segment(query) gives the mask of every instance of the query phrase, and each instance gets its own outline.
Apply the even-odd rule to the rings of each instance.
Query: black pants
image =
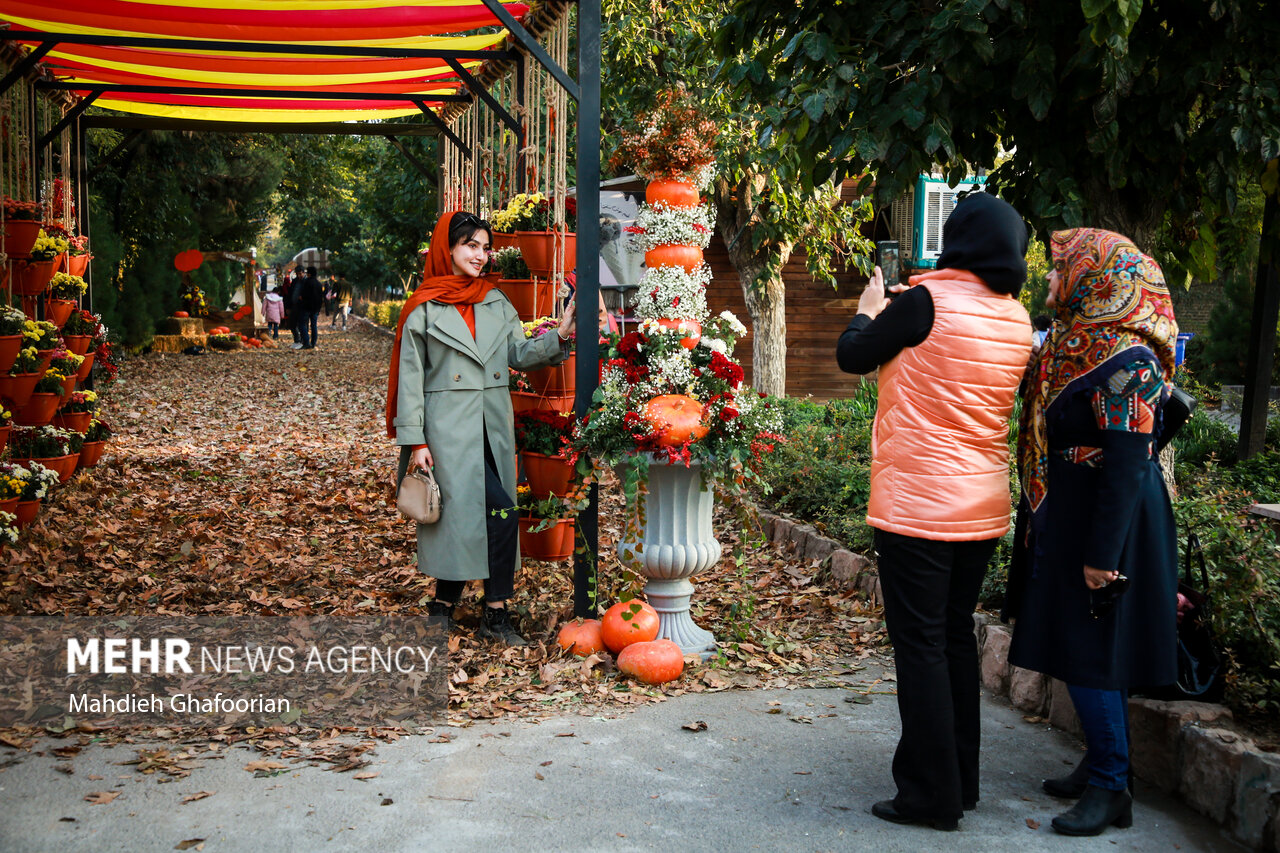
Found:
[[[487,602],[502,602],[511,597],[514,590],[515,563],[518,538],[518,513],[514,511],[515,501],[506,493],[496,469],[496,464],[486,439],[485,444],[485,494],[489,576],[484,582],[484,595]],[[457,603],[464,591],[467,581],[436,579],[436,599]],[[495,508],[508,510],[505,518],[492,512]]]
[[[934,541],[876,530],[875,539],[888,634],[894,647],[902,734],[893,761],[893,776],[898,790],[893,804],[898,811],[911,817],[948,819],[961,817],[963,804],[978,802],[979,708],[979,668],[973,617],[983,577],[999,540],[995,539],[969,542]]]

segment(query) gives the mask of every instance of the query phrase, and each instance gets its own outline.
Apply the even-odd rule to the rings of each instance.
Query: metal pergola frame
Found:
[[[518,49],[474,50],[235,42],[130,36],[0,30],[0,45],[10,42],[38,43],[0,82],[0,94],[29,75],[56,45],[67,44],[345,57],[444,59],[467,93],[433,95],[242,87],[156,86],[35,81],[34,88],[44,91],[88,92],[50,130],[32,142],[32,165],[37,169],[42,151],[72,125],[78,203],[84,222],[82,233],[88,234],[87,191],[84,174],[85,134],[89,127],[113,128],[131,132],[105,159],[129,148],[146,129],[239,133],[376,135],[384,137],[425,175],[430,172],[397,138],[403,136],[434,136],[448,140],[470,160],[474,155],[429,106],[428,102],[472,104],[479,99],[518,135],[523,150],[526,135],[523,125],[489,94],[483,82],[464,68],[461,61],[477,59],[516,63],[516,74],[522,78],[525,53],[537,60],[577,104],[577,196],[579,228],[576,255],[578,306],[578,340],[576,415],[583,417],[598,383],[599,349],[595,307],[599,297],[599,204],[601,96],[600,92],[601,0],[577,0],[577,82],[551,58],[535,37],[496,0],[482,0],[517,43]],[[271,123],[203,121],[142,116],[89,116],[84,113],[98,98],[114,93],[231,96],[332,100],[361,99],[414,104],[432,125],[386,121],[363,123]],[[593,616],[598,545],[598,486],[590,486],[589,507],[578,517],[587,552],[574,555],[574,603],[577,616]],[[524,191],[525,169],[517,168],[517,191]],[[447,79],[422,84],[426,87],[441,87],[453,83]]]

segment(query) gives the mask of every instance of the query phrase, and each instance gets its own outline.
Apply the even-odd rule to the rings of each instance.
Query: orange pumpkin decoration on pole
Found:
[[[691,397],[682,394],[653,397],[645,406],[644,415],[651,425],[658,438],[658,443],[663,446],[677,447],[688,442],[699,440],[707,434],[708,428],[702,424],[703,406]]]
[[[673,206],[694,206],[700,203],[699,193],[695,185],[691,181],[673,180],[654,180],[649,182],[646,188],[646,202],[651,205],[663,204]]]
[[[703,250],[697,246],[673,243],[668,243],[656,246],[645,253],[645,264],[650,270],[665,266],[681,267],[692,274],[703,262]]]

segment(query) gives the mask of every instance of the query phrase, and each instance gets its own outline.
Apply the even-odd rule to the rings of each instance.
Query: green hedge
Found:
[[[376,324],[393,329],[397,327],[401,310],[406,300],[391,300],[391,301],[364,303],[358,306],[359,312],[365,317]]]

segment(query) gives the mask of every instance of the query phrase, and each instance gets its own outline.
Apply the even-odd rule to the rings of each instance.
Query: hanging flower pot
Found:
[[[78,374],[78,373],[65,378],[62,384],[61,400],[65,401],[74,392]]]
[[[555,306],[555,288],[550,282],[527,279],[503,279],[498,281],[496,287],[508,297],[523,322],[531,322],[539,317],[553,315]]]
[[[27,402],[14,416],[14,423],[23,426],[44,426],[49,425],[55,415],[62,400],[61,395],[56,393],[32,393]]]
[[[14,514],[18,503],[19,503],[19,497],[14,497],[0,501],[0,513],[5,513]]]
[[[79,454],[75,453],[64,456],[51,458],[31,458],[29,462],[38,462],[58,474],[60,483],[66,483],[74,475]]]
[[[60,412],[55,415],[52,422],[54,426],[78,432],[82,434],[86,433],[92,418],[92,413],[87,411],[66,413]]]
[[[14,375],[0,375],[0,398],[8,399],[15,410],[24,407],[31,396],[36,385],[45,372],[43,366],[38,372]]]
[[[574,540],[574,519],[561,519],[545,530],[532,533],[530,529],[540,524],[542,520],[527,516],[521,516],[519,530],[520,548],[523,556],[536,560],[555,561],[568,559],[573,554]]]
[[[96,353],[89,352],[85,354],[84,359],[76,375],[76,379],[80,381],[84,381],[89,377],[94,361]]]
[[[78,355],[85,356],[93,339],[92,335],[72,335],[64,337],[65,344],[68,351]]]
[[[28,258],[43,224],[38,220],[6,220],[4,224],[5,244],[6,250],[11,258]]]
[[[698,189],[691,181],[675,180],[655,180],[649,182],[646,188],[646,202],[651,205],[663,204],[673,206],[697,206],[700,202]]]
[[[71,300],[53,299],[49,299],[46,303],[46,318],[60,329],[64,326],[71,312],[77,305],[76,301]]]
[[[700,342],[702,327],[698,321],[666,318],[660,318],[655,321],[664,328],[684,332],[686,336],[681,339],[681,345],[687,349],[692,349]]]
[[[10,424],[6,424],[0,427],[0,452],[1,454],[7,445],[12,428]]]
[[[99,461],[105,449],[107,441],[85,442],[77,461],[77,469],[85,469],[95,466]]]
[[[525,475],[536,499],[540,499],[552,495],[562,497],[568,494],[574,471],[574,465],[566,458],[524,451],[521,455],[523,459]]]
[[[517,247],[517,242],[515,234],[511,233],[504,233],[494,231],[492,237],[492,248],[495,252],[507,248]]]
[[[680,244],[665,244],[654,247],[645,253],[645,265],[650,269],[656,269],[663,266],[680,267],[691,273],[697,269],[703,262],[703,250],[697,246]]]
[[[39,500],[31,500],[29,501],[20,501],[17,503],[14,511],[16,527],[20,529],[27,527],[32,523],[38,513],[40,502]]]
[[[23,335],[12,335],[0,336],[0,374],[6,373],[13,365],[21,348]]]
[[[519,248],[527,266],[535,277],[546,279],[552,278],[554,272],[571,270],[576,267],[576,234],[550,231],[534,232],[518,231],[516,235]],[[563,244],[562,266],[557,266],[555,260],[556,244]]]
[[[68,271],[72,275],[83,276],[93,255],[79,255],[77,256],[69,256],[67,261]]]
[[[50,349],[46,350],[37,350],[37,356],[40,360],[40,365],[42,370],[47,370],[51,363],[53,356],[56,351],[55,349]]]
[[[23,261],[18,264],[15,270],[13,289],[14,293],[25,296],[37,296],[44,292],[53,276],[55,263],[54,259],[45,261]]]
[[[576,355],[571,355],[561,364],[527,372],[528,382],[538,393],[560,395],[573,392],[576,387]]]
[[[528,412],[537,410],[560,413],[573,411],[575,398],[573,393],[559,393],[541,394],[525,392],[511,392],[513,408],[516,413]]]

